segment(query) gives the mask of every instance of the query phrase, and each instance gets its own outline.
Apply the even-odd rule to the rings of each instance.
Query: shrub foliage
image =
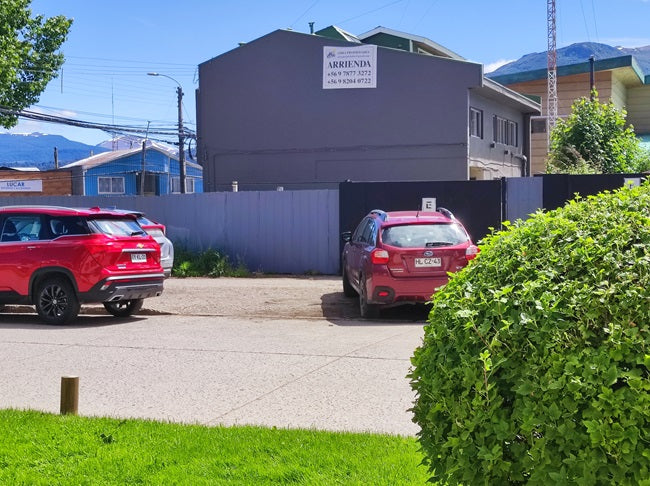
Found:
[[[172,271],[172,275],[179,278],[192,277],[209,277],[213,278],[224,277],[245,277],[249,275],[249,272],[241,262],[234,266],[227,255],[215,249],[211,249],[201,252],[193,252],[184,248],[177,248],[174,260],[174,265]]]
[[[414,353],[410,378],[416,394],[413,419],[420,427],[419,439],[434,480],[447,484],[650,484],[650,185],[577,199],[556,211],[535,213],[527,222],[506,223],[506,229],[485,238],[480,256],[435,295],[423,343]]]
[[[626,111],[617,109],[612,102],[602,104],[594,90],[594,99],[583,97],[573,102],[571,115],[566,119],[559,119],[551,134],[551,147],[547,168],[547,173],[571,173],[575,174],[594,173],[632,173],[645,171],[650,168],[650,154],[642,148],[632,126],[626,124]]]

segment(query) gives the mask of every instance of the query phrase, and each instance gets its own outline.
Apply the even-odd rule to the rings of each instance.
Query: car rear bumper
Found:
[[[171,276],[173,265],[173,261],[172,261],[168,259],[166,260],[161,260],[161,266],[163,267],[164,275],[165,278],[169,278]]]
[[[163,291],[164,273],[153,274],[118,276],[109,277],[95,285],[90,291],[80,295],[81,302],[114,302],[126,300],[139,299],[160,296]]]
[[[394,278],[389,275],[384,275],[374,276],[367,285],[369,297],[369,303],[374,304],[386,304],[384,305],[407,303],[424,303],[430,301],[432,296],[440,287],[445,285],[448,281],[448,277],[406,278]]]

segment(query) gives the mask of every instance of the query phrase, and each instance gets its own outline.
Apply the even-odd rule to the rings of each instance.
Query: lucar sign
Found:
[[[42,192],[42,180],[0,180],[0,192]]]

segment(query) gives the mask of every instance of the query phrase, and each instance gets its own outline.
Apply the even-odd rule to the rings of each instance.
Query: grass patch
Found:
[[[248,484],[374,485],[425,484],[428,478],[415,438],[373,434],[339,433],[308,430],[292,430],[256,427],[210,427],[162,423],[149,421],[62,416],[33,411],[0,410],[0,472],[0,484],[50,485],[55,484],[93,485],[100,484]]]
[[[217,250],[211,249],[201,252],[195,252],[182,248],[175,249],[174,262],[172,270],[172,275],[179,278],[190,277],[247,277],[251,274],[242,262],[235,265],[230,261],[228,256]]]

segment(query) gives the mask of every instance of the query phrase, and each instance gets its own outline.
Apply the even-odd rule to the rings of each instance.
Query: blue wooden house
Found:
[[[63,166],[61,169],[72,170],[73,183],[72,185],[73,195],[160,195],[180,193],[180,165],[176,152],[160,144],[148,142],[145,149],[139,148],[127,149],[101,153]],[[199,164],[186,159],[186,193],[203,193],[203,170]]]

